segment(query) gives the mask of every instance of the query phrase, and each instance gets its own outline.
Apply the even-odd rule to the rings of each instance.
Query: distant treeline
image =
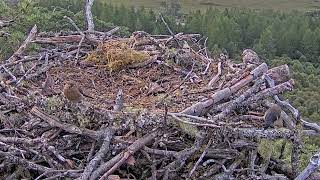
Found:
[[[307,15],[304,13],[296,11],[292,12],[278,12],[270,10],[253,10],[232,8],[234,9],[223,9],[225,10],[209,8],[207,11],[203,12],[198,11],[192,12],[183,16],[183,23],[176,24],[176,16],[169,14],[165,14],[165,18],[172,29],[176,32],[182,31],[200,33],[209,37],[209,47],[213,48],[215,44],[226,49],[231,55],[236,55],[245,48],[254,48],[263,58],[271,59],[277,56],[282,56],[285,54],[292,58],[317,64],[320,62],[320,17]],[[98,0],[95,5],[94,10],[94,14],[101,20],[119,25],[128,27],[129,31],[142,30],[152,33],[168,33],[164,25],[157,19],[159,10],[162,11],[164,7],[154,10],[142,8],[128,8],[124,6],[114,6]],[[74,0],[70,1],[62,0],[46,0],[40,2],[47,7],[52,8],[58,5],[62,7],[69,8],[69,10],[76,11],[82,10],[83,6],[82,1]]]

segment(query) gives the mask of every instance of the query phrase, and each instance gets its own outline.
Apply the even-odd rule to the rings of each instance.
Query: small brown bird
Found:
[[[82,89],[78,87],[76,82],[74,81],[68,81],[65,85],[63,89],[63,93],[66,98],[71,102],[74,103],[78,103],[82,101],[84,95],[85,96],[90,98],[94,98],[90,96],[83,93]]]
[[[282,121],[280,120],[281,112],[282,111],[280,106],[279,106],[275,104],[276,105],[272,105],[266,112],[264,116],[265,122],[264,126],[264,130],[265,130],[270,127],[274,127],[274,125],[279,126],[284,126],[280,124],[282,124]]]

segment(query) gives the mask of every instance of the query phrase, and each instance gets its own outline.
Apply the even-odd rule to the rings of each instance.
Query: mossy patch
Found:
[[[94,62],[97,66],[102,67],[104,67],[111,71],[115,71],[120,70],[127,67],[129,65],[143,62],[149,59],[150,59],[150,57],[147,53],[143,52],[140,52],[133,49],[129,46],[130,41],[128,40],[111,40],[99,45],[96,51],[92,52],[87,58],[86,60],[89,61]]]

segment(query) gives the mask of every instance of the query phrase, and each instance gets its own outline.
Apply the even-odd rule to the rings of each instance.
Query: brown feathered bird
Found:
[[[281,114],[281,107],[275,104],[276,105],[272,105],[265,113],[264,118],[265,122],[264,127],[265,130],[270,127],[274,127],[275,125],[279,127],[283,126],[282,122],[280,118]]]
[[[93,98],[92,97],[88,95],[83,93],[82,89],[79,87],[75,81],[68,81],[65,85],[63,89],[63,93],[66,98],[67,99],[71,102],[74,103],[78,103],[82,101],[84,95],[85,96],[91,98]]]

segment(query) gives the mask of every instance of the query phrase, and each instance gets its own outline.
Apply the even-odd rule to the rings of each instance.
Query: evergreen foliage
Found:
[[[277,12],[269,10],[263,10],[259,11],[246,9],[228,9],[222,10],[210,8],[206,12],[195,11],[185,15],[183,23],[177,23],[177,17],[182,18],[177,4],[163,4],[163,9],[170,8],[173,9],[161,10],[162,13],[169,12],[164,18],[172,29],[176,32],[182,31],[187,32],[200,33],[210,38],[208,44],[213,55],[219,54],[224,47],[233,58],[246,48],[252,48],[272,66],[283,64],[288,64],[293,72],[293,77],[296,82],[296,87],[294,91],[286,95],[289,100],[301,111],[303,116],[311,119],[320,123],[320,38],[320,18],[315,16],[307,15],[301,12]],[[22,0],[20,4],[16,7],[10,7],[3,2],[5,1],[0,1],[0,18],[16,20],[14,25],[5,30],[12,35],[7,38],[0,38],[0,60],[4,60],[13,53],[33,25],[36,23],[41,31],[52,31],[75,30],[68,21],[62,17],[68,16],[75,20],[77,24],[80,28],[84,28],[83,1],[75,0],[40,0],[36,1],[28,0]],[[113,24],[123,26],[121,33],[128,36],[131,31],[142,30],[154,34],[168,34],[167,29],[158,18],[157,12],[149,9],[141,8],[128,8],[124,6],[117,7],[106,3],[99,4],[95,3],[94,7],[95,21],[97,29],[109,29],[113,27]],[[310,140],[308,143],[310,147],[314,147],[314,144],[320,146],[320,144]]]

